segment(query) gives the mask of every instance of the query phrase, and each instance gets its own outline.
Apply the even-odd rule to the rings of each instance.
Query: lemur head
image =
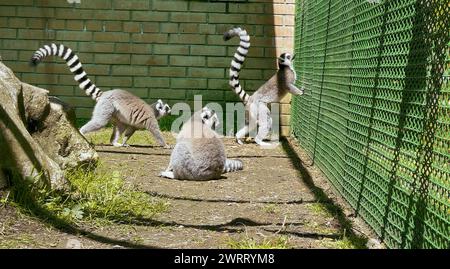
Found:
[[[156,112],[157,119],[158,119],[166,115],[170,114],[171,110],[170,106],[169,105],[164,103],[160,98],[154,105],[154,107],[157,113]]]
[[[201,115],[202,123],[214,130],[218,127],[220,123],[216,113],[215,111],[210,109],[206,106],[202,108]]]
[[[292,55],[288,53],[282,53],[278,59],[278,65],[281,66],[291,66],[293,65],[293,61],[295,57],[295,55]]]

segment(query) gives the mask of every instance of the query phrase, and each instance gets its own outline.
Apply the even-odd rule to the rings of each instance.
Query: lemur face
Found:
[[[279,65],[292,66],[295,55],[292,55],[288,53],[282,53],[278,59],[278,63]]]
[[[202,110],[201,114],[202,122],[209,127],[214,130],[218,127],[220,123],[218,118],[217,115],[214,110],[210,110],[209,108],[205,106]]]
[[[162,117],[166,115],[170,114],[171,110],[170,106],[169,105],[164,103],[160,98],[157,102],[156,107],[157,110],[159,114],[159,117]]]

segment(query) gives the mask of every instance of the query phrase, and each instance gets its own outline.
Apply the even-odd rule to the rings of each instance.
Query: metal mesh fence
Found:
[[[384,241],[390,248],[450,248],[450,86],[449,79],[450,59],[449,55],[450,9],[450,0],[359,0],[298,0],[297,4],[295,49],[298,86],[304,86],[306,94],[292,99],[292,132],[302,146],[326,175],[337,190]]]

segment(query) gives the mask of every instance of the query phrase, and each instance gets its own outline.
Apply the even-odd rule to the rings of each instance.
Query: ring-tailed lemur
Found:
[[[263,146],[268,146],[272,144],[263,141],[270,132],[272,121],[268,104],[278,102],[289,92],[295,95],[302,95],[305,90],[299,89],[294,85],[296,78],[296,74],[293,67],[293,62],[294,57],[287,53],[282,53],[278,59],[278,64],[279,68],[276,74],[273,76],[255,92],[251,96],[246,93],[240,84],[239,79],[239,74],[250,46],[250,38],[246,31],[236,26],[223,34],[225,42],[235,36],[239,36],[240,40],[240,44],[235,53],[231,65],[229,73],[229,84],[245,105],[249,115],[248,121],[254,120],[259,128],[255,138],[255,142]],[[242,144],[241,139],[247,135],[251,131],[247,121],[246,125],[236,133],[237,143]]]
[[[45,45],[37,50],[31,58],[31,64],[36,65],[47,56],[58,56],[65,60],[71,71],[75,76],[74,79],[79,83],[79,87],[89,96],[96,101],[92,116],[89,122],[80,128],[80,133],[84,135],[90,132],[98,130],[104,127],[111,121],[114,125],[114,129],[111,138],[111,143],[115,146],[127,146],[126,142],[137,129],[145,129],[149,130],[161,145],[166,148],[170,147],[166,143],[161,133],[157,119],[170,113],[171,111],[170,106],[159,100],[155,103],[150,105],[138,97],[126,91],[119,89],[115,89],[103,92],[88,78],[77,55],[69,48],[61,44],[51,44]],[[122,133],[124,134],[123,143],[117,143]]]
[[[219,124],[218,117],[214,111],[204,107],[203,109],[195,113],[183,126],[177,137],[177,142],[172,152],[169,165],[167,169],[159,174],[160,176],[174,179],[191,180],[204,180],[217,179],[224,173],[231,172],[244,169],[241,160],[234,160],[226,158],[224,146],[222,142],[218,137],[214,130]]]

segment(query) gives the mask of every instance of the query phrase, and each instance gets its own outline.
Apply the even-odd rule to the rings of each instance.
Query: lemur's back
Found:
[[[103,96],[101,96],[99,102],[105,102],[109,103],[114,107],[115,111],[114,118],[119,121],[128,125],[138,128],[146,128],[147,126],[148,120],[155,118],[154,112],[152,107],[144,101],[138,97],[126,91],[119,89],[114,89],[103,93]]]
[[[215,132],[202,124],[201,121],[193,120],[189,120],[183,127],[177,138],[177,143],[173,151],[172,156],[174,156],[173,163],[173,171],[176,178],[183,179],[199,179],[206,180],[215,178],[219,178],[223,171],[225,165],[226,159],[225,151],[222,143],[215,133]]]
[[[252,95],[249,98],[249,102],[247,103],[252,103],[253,100],[257,100],[260,102],[268,103],[278,102],[289,92],[287,87],[288,83],[293,83],[295,80],[295,73],[289,68],[285,67],[281,67],[279,70]],[[281,72],[282,74],[278,74]]]

